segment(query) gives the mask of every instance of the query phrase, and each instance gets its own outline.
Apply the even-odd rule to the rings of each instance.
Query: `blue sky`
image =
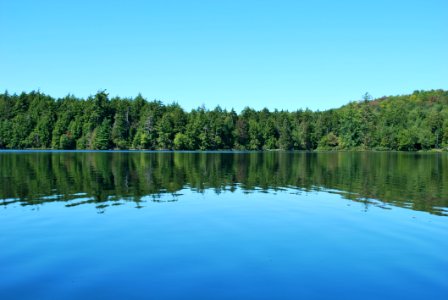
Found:
[[[448,89],[448,0],[346,1],[265,1],[261,0],[185,1],[166,0],[160,1],[0,1],[0,89],[15,93],[39,89],[43,92],[59,98],[71,93],[84,98],[104,88],[112,96],[134,96],[141,92],[148,100],[157,99],[167,103],[175,101],[188,110],[205,104],[208,109],[219,105],[224,108],[234,108],[238,111],[245,107],[295,110],[300,108],[321,109],[333,108],[360,98],[367,91],[374,97],[409,93],[418,89]]]

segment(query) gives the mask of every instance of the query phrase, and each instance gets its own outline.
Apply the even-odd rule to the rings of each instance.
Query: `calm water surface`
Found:
[[[290,152],[245,153],[102,152],[0,152],[0,299],[301,299],[395,299],[446,299],[448,290],[448,154],[350,152],[318,153]]]

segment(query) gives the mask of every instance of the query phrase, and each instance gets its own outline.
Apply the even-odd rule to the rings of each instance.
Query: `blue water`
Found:
[[[340,194],[321,191],[306,192],[290,189],[247,192],[242,189],[217,193],[210,188],[201,193],[185,188],[179,192],[183,200],[177,202],[176,195],[163,195],[160,202],[152,202],[149,195],[140,203],[119,201],[103,210],[94,204],[79,205],[68,208],[58,201],[35,206],[9,205],[0,210],[0,299],[361,299],[445,299],[448,294],[448,218],[423,212],[392,206],[370,206],[345,199]],[[74,201],[82,201],[84,196],[80,195]]]
[[[63,152],[30,151],[0,152],[0,299],[321,299],[448,299],[448,153],[346,152],[311,153],[307,152]]]

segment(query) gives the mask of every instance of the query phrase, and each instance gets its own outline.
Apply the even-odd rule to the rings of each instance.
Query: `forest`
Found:
[[[60,149],[99,150],[118,149],[175,150],[372,150],[393,150],[410,151],[440,149],[448,149],[448,91],[442,90],[416,91],[409,95],[392,96],[373,99],[366,93],[359,101],[353,101],[339,108],[322,111],[312,111],[308,109],[300,109],[293,111],[263,109],[259,111],[247,107],[239,113],[218,107],[211,109],[202,106],[187,112],[178,103],[166,104],[156,100],[150,102],[141,95],[131,98],[109,97],[106,91],[101,91],[83,100],[72,95],[57,99],[38,91],[11,95],[6,91],[0,95],[0,149]]]

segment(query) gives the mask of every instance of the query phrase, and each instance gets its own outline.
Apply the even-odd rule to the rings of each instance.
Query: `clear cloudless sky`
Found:
[[[70,93],[84,98],[105,88],[111,96],[133,97],[140,93],[149,100],[157,99],[166,103],[177,102],[188,111],[204,104],[207,108],[222,107],[239,111],[245,107],[294,110],[307,107],[314,110],[334,108],[360,98],[367,91],[374,97],[411,93],[416,89],[448,89],[448,0],[441,0],[309,1],[218,0],[102,1],[41,1],[0,0],[0,89],[13,93],[38,89],[55,97],[62,97]]]

